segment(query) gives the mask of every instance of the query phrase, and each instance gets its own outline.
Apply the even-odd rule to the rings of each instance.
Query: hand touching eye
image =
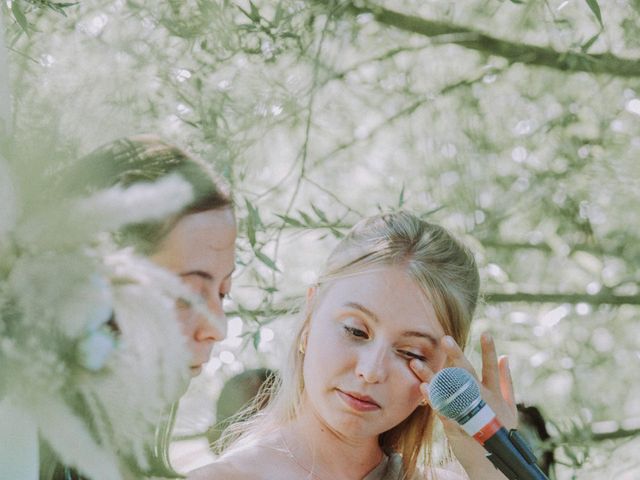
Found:
[[[447,356],[447,366],[460,367],[470,372],[476,379],[480,387],[481,396],[496,414],[500,423],[508,429],[517,428],[517,412],[511,376],[506,356],[498,358],[493,340],[489,334],[483,334],[481,338],[482,360],[482,379],[480,380],[473,367],[453,338],[446,336],[442,338],[441,345]],[[498,473],[486,458],[484,449],[465,433],[459,425],[452,420],[440,416],[450,443],[456,456],[465,469],[470,478],[505,478],[502,474]],[[410,366],[418,378],[423,382],[419,387],[428,402],[428,384],[435,374],[427,364],[416,360],[412,360]]]

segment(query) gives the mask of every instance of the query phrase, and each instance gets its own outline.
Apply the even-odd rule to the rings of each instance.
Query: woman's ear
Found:
[[[307,313],[309,312],[311,308],[310,308],[316,295],[318,286],[316,285],[312,285],[307,288],[306,297],[306,303]]]

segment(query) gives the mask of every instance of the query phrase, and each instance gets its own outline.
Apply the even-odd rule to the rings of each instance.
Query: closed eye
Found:
[[[402,356],[410,360],[412,359],[416,359],[425,362],[427,361],[426,357],[423,356],[410,351],[404,350],[397,350],[397,353]]]
[[[352,336],[358,338],[363,339],[367,339],[368,337],[368,333],[363,330],[353,327],[345,325],[344,328],[347,333]]]

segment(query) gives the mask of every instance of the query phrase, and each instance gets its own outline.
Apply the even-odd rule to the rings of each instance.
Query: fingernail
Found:
[[[482,339],[487,343],[491,342],[493,340],[491,334],[487,332],[484,332],[482,335]]]

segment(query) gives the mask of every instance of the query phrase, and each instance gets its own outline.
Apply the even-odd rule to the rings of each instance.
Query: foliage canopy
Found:
[[[363,1],[97,0],[69,3],[15,0],[2,6],[13,17],[5,22],[11,50],[14,128],[17,135],[53,145],[58,153],[75,156],[115,137],[141,131],[155,131],[201,155],[235,184],[244,234],[240,257],[242,267],[232,309],[246,321],[241,338],[254,341],[237,360],[219,364],[228,373],[268,358],[267,331],[284,332],[289,317],[273,324],[302,295],[301,281],[311,283],[332,244],[359,216],[402,206],[442,223],[470,241],[479,259],[486,304],[476,323],[476,336],[485,327],[493,331],[511,360],[522,401],[540,405],[554,425],[562,478],[633,478],[640,468],[630,451],[638,448],[639,420],[640,323],[636,321],[640,299],[640,209],[636,208],[640,186],[640,29],[640,1],[615,2],[540,0],[445,2],[407,0]]]

